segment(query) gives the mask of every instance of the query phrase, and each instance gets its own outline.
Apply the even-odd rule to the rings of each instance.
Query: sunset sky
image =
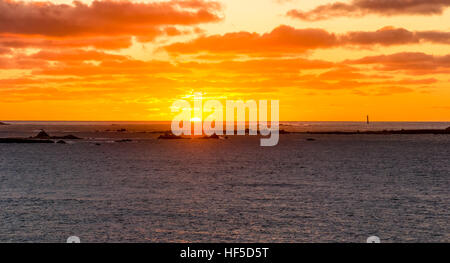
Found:
[[[189,98],[194,92],[202,92],[206,99],[280,99],[280,119],[296,121],[363,121],[368,113],[373,121],[450,121],[450,0],[234,0],[212,1],[201,0],[139,1],[26,1],[0,0],[0,120],[172,120],[170,106],[175,99]]]

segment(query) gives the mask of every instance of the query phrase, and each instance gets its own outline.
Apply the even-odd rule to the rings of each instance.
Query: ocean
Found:
[[[0,126],[0,137],[27,137],[36,135],[42,129],[54,136],[72,134],[85,140],[67,140],[67,144],[0,144],[0,242],[65,242],[69,236],[79,236],[82,242],[347,242],[365,242],[369,236],[376,235],[384,242],[450,242],[450,161],[450,135],[357,135],[282,134],[276,147],[260,147],[258,136],[232,136],[225,140],[158,140],[155,132],[169,129],[169,123],[162,122],[7,122],[13,125]],[[450,122],[432,123],[367,123],[349,122],[284,122],[281,128],[291,131],[341,131],[399,129],[443,129],[450,126]],[[123,139],[131,139],[131,142],[116,142]]]

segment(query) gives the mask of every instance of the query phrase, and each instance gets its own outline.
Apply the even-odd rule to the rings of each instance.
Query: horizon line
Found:
[[[0,122],[172,122],[172,120],[6,120],[0,119]],[[278,122],[359,122],[366,123],[366,120],[281,120]],[[450,120],[378,120],[376,121],[370,121],[370,123],[391,122],[427,122],[431,123],[435,122],[450,122]],[[250,122],[246,120],[245,122]]]

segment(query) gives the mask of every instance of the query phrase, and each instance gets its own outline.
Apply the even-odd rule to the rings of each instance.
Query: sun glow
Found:
[[[73,4],[71,0],[0,0],[3,5],[0,31],[0,120],[33,120],[170,121],[173,116],[170,106],[175,98],[192,99],[195,91],[201,91],[203,100],[280,100],[280,121],[313,121],[322,120],[345,121],[364,121],[368,113],[374,121],[448,121],[450,116],[448,75],[450,64],[446,62],[449,48],[450,31],[445,21],[450,21],[450,6],[444,1],[420,1],[390,0],[396,3],[388,7],[378,5],[362,6],[362,3],[377,2],[366,0],[327,0],[311,1],[289,0],[213,0],[181,1],[154,0],[136,1],[80,0]],[[196,124],[208,117],[209,111],[196,111],[201,107],[195,105],[188,120]]]
[[[202,120],[202,119],[198,117],[194,117],[189,120],[192,122],[201,122]]]

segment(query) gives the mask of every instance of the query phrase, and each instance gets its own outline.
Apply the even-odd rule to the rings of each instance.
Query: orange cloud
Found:
[[[124,60],[128,59],[125,56],[109,54],[104,52],[98,51],[87,51],[83,50],[71,49],[72,50],[56,51],[51,51],[45,50],[29,56],[29,58],[45,60],[46,61],[58,61],[62,62],[79,61],[87,61],[92,60],[96,61],[117,60]]]
[[[179,64],[179,67],[193,70],[210,71],[233,73],[250,74],[263,74],[267,76],[267,74],[274,74],[287,73],[285,74],[297,73],[301,70],[324,69],[335,67],[335,64],[331,62],[319,60],[312,60],[297,58],[299,59],[283,59],[275,58],[273,59],[258,59],[243,61],[227,61],[216,63],[196,63],[198,62],[183,63]]]
[[[174,0],[166,2],[136,3],[125,1],[101,1],[97,0],[88,5],[77,1],[73,2],[73,5],[61,4],[56,4],[49,2],[38,3],[30,2],[20,2],[0,0],[0,33],[23,34],[49,36],[104,36],[131,35],[144,36],[157,34],[161,25],[193,25],[201,23],[214,22],[221,20],[216,13],[220,8],[218,3],[199,0],[180,1]]]
[[[90,47],[106,50],[114,50],[127,48],[132,45],[132,36],[94,37],[85,37],[63,38],[38,37],[34,36],[14,35],[5,34],[0,36],[0,47],[9,48],[47,48],[52,49],[56,48],[60,49]]]
[[[15,54],[13,58],[4,59],[0,58],[0,66],[4,61],[9,67],[16,66],[28,67],[32,72],[21,77],[0,80],[0,103],[62,102],[66,103],[87,102],[94,104],[102,102],[111,105],[131,105],[148,107],[148,101],[156,98],[167,102],[175,96],[190,90],[206,91],[213,96],[231,96],[235,98],[276,97],[280,96],[284,99],[291,99],[302,92],[315,92],[332,96],[336,94],[350,94],[360,96],[384,96],[415,92],[422,86],[438,84],[438,80],[434,78],[398,78],[401,74],[360,68],[361,62],[346,61],[341,63],[335,63],[321,60],[267,58],[242,61],[169,63],[165,61],[139,61],[126,56],[114,55],[99,51],[69,50],[49,51],[45,50],[31,55]],[[95,60],[100,63],[86,63],[91,60]],[[169,107],[164,104],[158,107]]]
[[[401,28],[385,27],[377,31],[367,32],[362,31],[339,34],[330,33],[322,29],[296,29],[287,25],[282,25],[268,33],[262,34],[245,32],[229,33],[223,35],[203,36],[196,39],[190,42],[177,43],[164,47],[168,52],[174,54],[189,54],[205,52],[219,54],[229,53],[266,56],[270,56],[274,54],[289,54],[302,53],[311,49],[330,48],[349,45],[364,46],[372,46],[376,45],[387,46],[396,45],[415,44],[423,42],[446,44],[450,44],[450,33],[437,31],[422,31],[414,32]]]
[[[133,75],[146,74],[173,73],[181,73],[186,72],[186,69],[178,68],[168,62],[162,61],[147,61],[147,62],[135,60],[115,61],[110,61],[106,60],[101,62],[101,64],[97,66],[92,64],[85,63],[65,64],[58,65],[54,67],[46,67],[36,68],[33,72],[34,74],[41,75],[82,76],[105,75],[125,75],[129,74]]]
[[[346,61],[350,64],[369,65],[377,65],[376,70],[389,71],[406,71],[412,74],[431,74],[450,73],[450,55],[440,56],[436,56],[418,52],[417,53],[407,52],[403,52],[401,53],[387,55],[369,56],[356,60]]]
[[[288,26],[283,25],[276,28],[269,33],[262,34],[245,32],[229,33],[222,35],[205,36],[186,43],[176,43],[165,47],[166,50],[172,53],[195,53],[205,51],[215,53],[223,53],[232,52],[249,54],[268,53],[294,53],[303,52],[310,49],[332,47],[338,45],[338,40],[336,36],[322,29],[298,29]]]
[[[288,16],[307,21],[313,21],[324,20],[339,17],[361,17],[370,14],[376,14],[382,16],[405,15],[437,15],[442,14],[444,10],[450,6],[450,0],[368,0],[353,0],[349,3],[337,2],[329,4],[321,5],[309,11],[292,10],[287,13]]]
[[[40,61],[27,57],[22,56],[18,56],[12,59],[7,57],[0,57],[0,69],[30,69],[49,66],[48,65],[50,64],[46,61]]]
[[[374,32],[350,32],[346,34],[341,37],[342,42],[354,45],[372,45],[376,44],[388,46],[389,45],[395,45],[404,44],[417,43],[421,41],[420,37],[415,33],[402,28],[385,27],[381,29]]]
[[[430,31],[420,31],[414,32],[401,28],[385,27],[381,29],[373,32],[350,32],[346,34],[340,36],[341,44],[362,45],[379,45],[388,46],[393,45],[416,44],[422,42],[427,42],[439,44],[450,44],[450,32]]]
[[[11,52],[11,49],[10,48],[2,47],[0,45],[0,55],[7,54]]]

